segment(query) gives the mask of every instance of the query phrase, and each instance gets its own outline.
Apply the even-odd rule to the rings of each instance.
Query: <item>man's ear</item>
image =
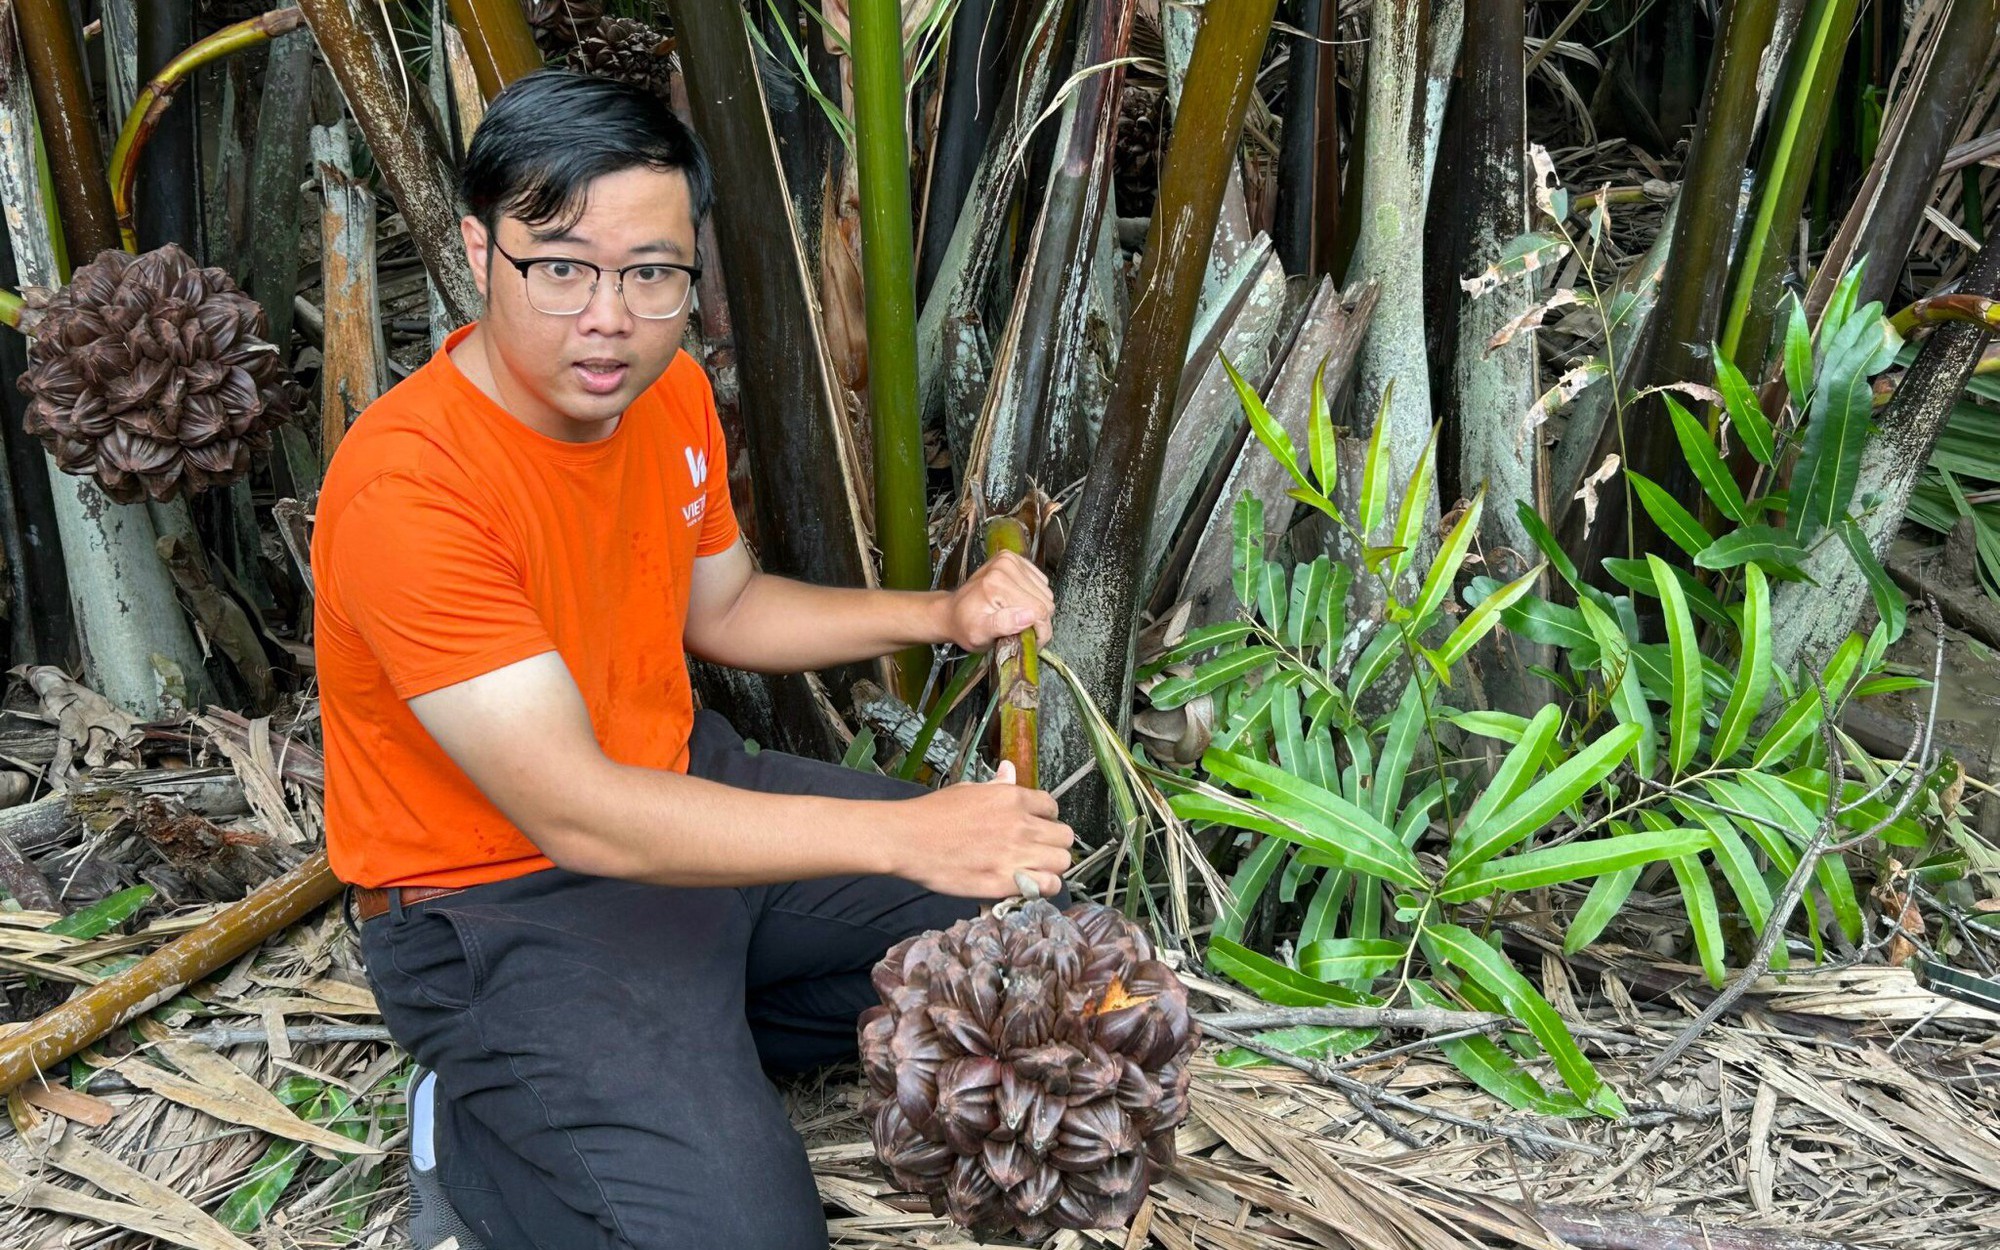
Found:
[[[488,283],[491,257],[490,236],[484,224],[475,216],[467,215],[461,218],[461,232],[467,259],[476,287],[483,301],[488,298]]]

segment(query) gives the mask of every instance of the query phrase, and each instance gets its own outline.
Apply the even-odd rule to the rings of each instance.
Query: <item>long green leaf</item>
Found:
[[[129,918],[154,897],[155,891],[151,885],[141,884],[114,893],[89,906],[56,921],[43,929],[45,933],[87,940],[100,936]]]
[[[1713,536],[1700,521],[1659,485],[1638,472],[1626,469],[1626,479],[1631,482],[1642,506],[1664,533],[1690,556],[1698,556],[1713,540]]]
[[[1678,579],[1669,565],[1657,555],[1650,553],[1646,556],[1661,595],[1673,664],[1673,700],[1669,710],[1669,762],[1674,775],[1682,773],[1696,756],[1705,710],[1705,686],[1695,626]]]
[[[1341,983],[1374,978],[1398,966],[1408,956],[1408,941],[1378,938],[1374,939],[1325,939],[1302,946],[1298,952],[1301,972],[1318,980],[1331,983]]]
[[[1152,689],[1149,697],[1154,706],[1164,710],[1178,707],[1195,698],[1268,667],[1282,655],[1274,647],[1250,646],[1227,652],[1201,665],[1189,676],[1162,681]]]
[[[1712,986],[1719,988],[1726,982],[1726,961],[1717,905],[1711,884],[1698,856],[1690,854],[1670,860],[1691,923],[1694,940],[1706,976]]]
[[[1434,485],[1438,428],[1435,424],[1404,491],[1391,544],[1397,549],[1391,560],[1392,576],[1401,578],[1423,544],[1423,528]]]
[[[1290,607],[1287,611],[1285,637],[1288,645],[1296,649],[1317,642],[1323,644],[1334,641],[1315,636],[1324,619],[1323,599],[1330,589],[1332,581],[1332,565],[1329,557],[1322,555],[1309,563],[1299,565],[1293,572]]]
[[[1314,485],[1301,468],[1296,449],[1284,427],[1269,411],[1256,391],[1240,374],[1226,357],[1217,356],[1235,389],[1254,435],[1290,474],[1299,487],[1314,491]]]
[[[1639,668],[1638,657],[1620,626],[1593,602],[1579,599],[1579,607],[1600,649],[1598,665],[1611,696],[1612,709],[1620,723],[1637,729],[1634,764],[1640,775],[1650,777],[1655,773],[1657,760],[1656,727]]]
[[[1358,1006],[1370,1004],[1371,998],[1343,988],[1317,981],[1227,939],[1215,939],[1210,942],[1207,953],[1210,966],[1236,980],[1268,1002],[1283,1006]]]
[[[1721,513],[1740,524],[1751,524],[1751,517],[1740,489],[1728,470],[1707,431],[1700,422],[1670,394],[1663,393],[1662,397],[1669,411],[1684,457],[1707,493]]]
[[[1853,520],[1843,517],[1838,523],[1839,532],[1857,566],[1868,582],[1879,618],[1888,629],[1888,640],[1892,643],[1902,636],[1907,623],[1907,603],[1902,591],[1890,578],[1876,557],[1867,538]]]
[[[1476,827],[1469,820],[1461,836],[1465,851],[1456,857],[1446,880],[1463,877],[1544,825],[1611,774],[1638,741],[1641,729],[1635,725],[1623,723],[1582,749]]]
[[[1289,845],[1284,839],[1265,836],[1244,858],[1231,881],[1231,901],[1216,921],[1214,933],[1217,937],[1240,941],[1249,916],[1257,905]]]
[[[1867,377],[1857,372],[1843,376],[1821,379],[1816,392],[1801,454],[1791,478],[1789,524],[1792,535],[1802,543],[1811,539],[1819,530],[1843,519],[1859,477],[1860,458],[1870,424],[1873,393]]]
[[[1760,769],[1774,767],[1785,760],[1818,729],[1825,715],[1819,689],[1809,686],[1799,693],[1773,723],[1759,742],[1752,759],[1753,768]],[[1859,636],[1850,634],[1847,640],[1838,648],[1821,676],[1829,701],[1838,709],[1843,692],[1860,660],[1864,645]]]
[[[1600,875],[1593,883],[1591,890],[1565,932],[1564,954],[1573,955],[1595,940],[1623,907],[1643,870],[1643,866],[1632,866]]]
[[[1378,856],[1382,862],[1378,869],[1349,865],[1416,888],[1428,887],[1413,855],[1396,840],[1393,831],[1375,816],[1331,792],[1247,756],[1212,749],[1204,754],[1203,765],[1216,779],[1252,793],[1286,819],[1300,819],[1329,842],[1343,846],[1361,857]]]
[[[1394,378],[1385,385],[1367,449],[1360,497],[1358,522],[1363,542],[1372,542],[1386,517],[1390,464],[1384,436],[1388,425],[1387,418],[1394,391]]]
[[[1717,345],[1714,349],[1718,389],[1723,396],[1732,426],[1758,463],[1768,465],[1772,463],[1775,452],[1772,428],[1762,409],[1750,384],[1736,364]]]
[[[1724,763],[1742,746],[1762,706],[1771,682],[1772,625],[1768,582],[1760,566],[1753,563],[1745,567],[1742,649],[1730,698],[1722,713],[1712,742],[1711,757],[1715,763]]]
[[[1373,1042],[1380,1035],[1380,1030],[1305,1025],[1265,1031],[1256,1037],[1259,1043],[1305,1059],[1325,1061],[1350,1054]],[[1218,1053],[1215,1059],[1217,1066],[1228,1069],[1242,1069],[1271,1065],[1274,1061],[1256,1052],[1240,1047],[1230,1047]]]
[[[1514,746],[1501,761],[1492,778],[1460,821],[1456,842],[1462,846],[1470,836],[1486,826],[1496,813],[1519,798],[1535,780],[1562,720],[1561,707],[1553,702],[1544,705],[1523,727]]]
[[[1233,507],[1232,582],[1238,603],[1246,608],[1253,606],[1257,578],[1260,574],[1264,561],[1264,520],[1262,503],[1257,497],[1246,492]]]
[[[1674,566],[1668,567],[1690,609],[1701,618],[1733,632],[1737,623],[1715,594],[1686,571]],[[1651,565],[1645,560],[1635,560],[1619,557],[1606,557],[1603,562],[1604,568],[1620,583],[1637,592],[1657,598],[1661,597]]]
[[[1682,816],[1702,828],[1709,836],[1709,847],[1753,933],[1760,937],[1768,920],[1773,898],[1769,884],[1759,870],[1752,852],[1733,822],[1712,809],[1676,798],[1675,806]],[[1789,965],[1788,953],[1781,942],[1773,947],[1772,968],[1782,970]]]
[[[1593,1112],[1616,1119],[1624,1114],[1623,1104],[1582,1053],[1561,1018],[1537,990],[1510,963],[1471,931],[1451,923],[1429,927],[1426,934],[1449,963],[1499,997],[1509,1012],[1525,1024],[1551,1058],[1566,1084]]]
[[[1476,1036],[1439,1041],[1439,1049],[1448,1060],[1480,1088],[1517,1109],[1553,1116],[1579,1116],[1592,1114],[1568,1091],[1550,1092],[1488,1036]],[[1421,982],[1410,982],[1411,1000],[1421,1006],[1456,1010],[1456,1002]]]
[[[1817,834],[1820,821],[1815,809],[1808,807],[1804,799],[1780,778],[1764,772],[1752,771],[1741,774],[1744,788],[1768,800],[1769,810],[1781,813],[1802,847]],[[1815,876],[1833,911],[1834,917],[1849,941],[1857,942],[1861,939],[1864,923],[1859,903],[1844,857],[1838,854],[1823,854],[1816,863]]]
[[[1422,691],[1417,676],[1413,675],[1406,684],[1404,693],[1392,716],[1378,756],[1374,785],[1374,814],[1385,824],[1393,819],[1398,809],[1408,767],[1424,728]]]
[[[1807,553],[1790,535],[1766,525],[1746,525],[1716,540],[1693,559],[1698,567],[1719,570],[1754,561],[1764,566],[1768,572],[1794,580],[1804,577],[1802,566]]]
[[[1322,360],[1315,372],[1310,395],[1308,429],[1310,462],[1319,490],[1324,493],[1333,490],[1337,463],[1337,440],[1324,387],[1324,379],[1327,361]]]
[[[1438,892],[1440,901],[1458,904],[1501,891],[1515,891],[1589,878],[1706,848],[1707,836],[1699,831],[1678,829],[1660,832],[1635,833],[1540,849],[1490,860],[1468,876]]]
[[[1442,604],[1455,579],[1476,532],[1483,509],[1485,490],[1483,484],[1452,528],[1426,576],[1412,612],[1413,618],[1422,619]]]
[[[1801,419],[1806,412],[1812,391],[1813,377],[1813,348],[1811,331],[1800,298],[1792,295],[1784,347],[1784,368],[1794,414]]]
[[[1142,680],[1155,675],[1170,665],[1184,661],[1203,652],[1246,639],[1255,632],[1254,626],[1248,621],[1225,621],[1191,630],[1181,641],[1137,670],[1136,677]]]
[[[1478,603],[1462,620],[1435,655],[1433,662],[1442,679],[1488,632],[1507,619],[1505,614],[1533,588],[1547,566],[1543,564],[1496,590]]]
[[[1345,869],[1333,868],[1324,874],[1316,888],[1300,928],[1299,941],[1302,947],[1331,936],[1336,930],[1340,913],[1352,879],[1351,875]]]

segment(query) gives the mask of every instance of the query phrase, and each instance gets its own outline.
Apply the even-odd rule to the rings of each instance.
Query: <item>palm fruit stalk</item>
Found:
[[[73,273],[70,284],[56,291],[29,290],[17,320],[30,337],[29,364],[17,382],[30,401],[24,423],[68,474],[94,477],[108,496],[121,503],[170,500],[182,493],[230,483],[249,470],[252,452],[269,448],[271,432],[290,415],[292,386],[275,349],[264,338],[264,312],[222,269],[200,266],[176,245],[170,244],[139,257],[109,249]]]
[[[864,1106],[878,1158],[901,1188],[925,1194],[934,1210],[977,1232],[1039,1239],[1054,1229],[1107,1229],[1129,1225],[1152,1183],[1174,1160],[1174,1130],[1186,1117],[1195,1037],[1184,985],[1157,956],[1146,932],[1114,909],[1086,902],[1061,910],[1048,900],[1032,899],[899,942],[872,970],[881,1002],[859,1018],[860,1050],[869,1088]],[[1001,679],[1002,746],[1023,779],[1036,758],[1031,633],[996,647]],[[1020,522],[1008,518],[988,529],[989,554],[1025,546]]]

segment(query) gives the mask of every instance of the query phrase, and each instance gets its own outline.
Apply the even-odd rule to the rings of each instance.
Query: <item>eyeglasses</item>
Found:
[[[494,241],[491,246],[523,275],[529,306],[548,316],[574,316],[587,309],[605,272],[615,275],[617,291],[631,315],[643,319],[663,320],[675,317],[686,307],[695,281],[701,276],[701,268],[665,262],[650,262],[609,270],[589,262],[561,257],[516,258]]]

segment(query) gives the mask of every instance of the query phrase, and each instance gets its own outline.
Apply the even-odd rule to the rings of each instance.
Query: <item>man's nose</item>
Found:
[[[626,306],[619,288],[619,278],[616,274],[604,273],[599,279],[588,304],[577,317],[577,327],[580,332],[614,335],[628,334],[632,327],[633,318]]]

